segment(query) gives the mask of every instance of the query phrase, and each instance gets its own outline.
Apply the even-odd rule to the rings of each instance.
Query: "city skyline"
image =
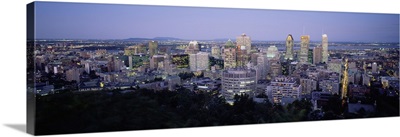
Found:
[[[27,112],[27,129],[28,133],[40,135],[113,131],[214,126],[345,119],[399,116],[399,81],[400,81],[398,40],[392,37],[397,36],[398,22],[398,16],[356,14],[256,10],[141,6],[123,5],[85,4],[52,3],[56,6],[40,2],[33,2],[27,7],[28,15],[26,55]],[[138,39],[120,40],[130,38],[153,38],[164,37],[180,38],[183,40],[151,39]],[[55,38],[42,40],[40,36],[47,36]],[[365,42],[378,39],[381,43]],[[78,37],[60,39],[59,36]],[[397,43],[381,42],[395,40]],[[221,36],[228,38],[235,39],[221,39]],[[203,39],[220,39],[211,41]]]
[[[265,10],[243,9],[217,8],[182,7],[168,6],[149,6],[127,5],[103,4],[59,3],[38,2],[36,13],[36,37],[42,39],[116,39],[139,38],[172,37],[191,40],[222,39],[234,38],[239,34],[245,33],[254,40],[269,41],[284,41],[287,34],[292,34],[294,41],[299,41],[301,35],[310,35],[310,41],[321,41],[321,34],[329,34],[329,41],[358,42],[399,42],[399,14],[393,14],[350,13],[336,12],[287,11],[283,10]]]

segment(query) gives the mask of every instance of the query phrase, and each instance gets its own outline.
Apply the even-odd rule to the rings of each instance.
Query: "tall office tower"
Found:
[[[293,50],[294,44],[293,42],[294,40],[291,34],[289,34],[286,39],[286,51],[285,58],[283,59],[288,60],[286,59],[292,60],[294,59],[294,55],[292,54],[294,54]]]
[[[314,47],[313,52],[313,64],[317,64],[322,62],[322,51],[323,53],[322,48],[321,46],[316,46],[318,47]]]
[[[308,59],[307,63],[308,61],[311,65],[313,62],[313,56],[314,52],[313,54],[313,49],[309,49],[308,52],[308,56],[307,61]]]
[[[328,55],[329,57],[328,48],[328,38],[326,34],[323,34],[322,37],[322,62],[323,62],[327,63],[328,61]]]
[[[232,41],[229,39],[226,43],[224,49],[224,69],[236,68],[236,49]]]
[[[248,62],[251,49],[251,41],[250,37],[243,33],[242,35],[237,37],[236,40],[236,48],[237,56],[236,54],[237,67],[246,67],[246,65]]]
[[[250,54],[251,48],[251,38],[244,33],[242,35],[237,37],[236,40],[237,47],[241,46],[240,47],[241,50],[246,50],[246,54]]]
[[[186,54],[197,54],[200,50],[200,49],[199,45],[197,41],[190,41],[188,46],[185,51]]]
[[[257,65],[259,72],[260,70],[260,75],[258,79],[264,80],[265,79],[266,79],[267,74],[269,71],[269,63],[267,57],[263,55],[259,55],[261,56],[258,56],[257,61]]]
[[[149,51],[150,57],[151,57],[156,54],[157,54],[158,50],[158,42],[156,41],[150,41],[149,44]]]
[[[192,71],[196,71],[205,70],[209,69],[209,53],[204,52],[200,52],[196,54],[189,54],[189,60],[190,70]]]
[[[244,46],[238,45],[236,49],[236,61],[237,67],[245,67],[248,61],[248,56],[247,51]]]
[[[308,60],[308,56],[309,46],[310,36],[308,35],[302,35],[301,38],[300,52],[298,56],[300,64],[301,63],[306,63]]]

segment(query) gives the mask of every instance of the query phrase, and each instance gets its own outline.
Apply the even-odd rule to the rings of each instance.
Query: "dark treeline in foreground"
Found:
[[[278,105],[275,106],[268,102],[262,103],[255,103],[252,99],[247,96],[237,96],[234,105],[227,104],[223,98],[211,94],[213,93],[196,93],[184,90],[175,92],[166,91],[154,92],[150,90],[141,89],[131,92],[122,94],[117,91],[113,92],[105,92],[65,93],[57,94],[41,97],[37,97],[36,130],[37,134],[52,134],[109,131],[150,129],[189,127],[249,124],[307,120],[307,115],[311,110],[311,103],[307,101],[297,101],[292,104],[285,107]]]
[[[151,90],[141,89],[132,92],[124,93],[117,91],[104,91],[76,93],[68,92],[50,95],[41,97],[37,96],[36,126],[36,135],[93,132],[135,130],[188,127],[249,124],[264,123],[289,122],[328,119],[340,119],[336,114],[339,109],[329,108],[326,111],[333,114],[326,117],[318,117],[312,110],[312,105],[310,101],[302,100],[296,101],[285,106],[271,104],[267,100],[262,103],[257,103],[247,96],[236,96],[234,104],[232,105],[227,104],[223,98],[211,93],[196,93],[184,90],[179,90],[175,92],[167,91],[163,91],[155,92]]]

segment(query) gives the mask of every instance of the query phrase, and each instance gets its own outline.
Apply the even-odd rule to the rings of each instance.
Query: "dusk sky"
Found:
[[[57,3],[37,2],[36,9],[36,38],[63,39],[115,39],[138,38],[171,37],[192,40],[198,40],[228,38],[234,38],[245,32],[252,40],[275,41],[284,41],[288,34],[292,34],[296,42],[299,41],[301,34],[309,34],[312,41],[321,41],[321,35],[326,32],[330,42],[337,41],[364,42],[399,42],[399,14],[378,14],[326,12],[290,11],[276,10],[237,9],[221,8],[205,8],[183,7],[153,6],[120,5],[108,4],[88,4],[66,3]]]

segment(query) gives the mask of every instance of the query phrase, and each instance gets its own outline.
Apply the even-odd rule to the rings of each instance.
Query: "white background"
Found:
[[[0,81],[0,136],[29,136],[21,130],[26,122],[26,51],[26,4],[32,1],[26,0],[1,0],[0,37],[0,56],[1,62]],[[303,122],[255,125],[196,128],[157,130],[135,131],[96,133],[65,135],[68,136],[94,136],[98,137],[113,136],[167,136],[188,137],[197,136],[201,137],[210,136],[275,136],[357,136],[398,136],[398,132],[400,123],[400,117],[388,118],[366,119],[313,122]],[[113,3],[134,4],[157,5],[191,6],[214,7],[254,8],[263,9],[285,9],[300,10],[333,11],[368,12],[377,13],[400,13],[399,3],[394,0],[331,0],[327,1],[323,0],[262,0],[258,1],[254,0],[242,0],[238,1],[226,0],[209,0],[205,2],[201,0],[133,0],[129,1],[117,0],[84,0],[84,2],[99,3]],[[68,0],[68,2],[80,2],[77,0]]]

